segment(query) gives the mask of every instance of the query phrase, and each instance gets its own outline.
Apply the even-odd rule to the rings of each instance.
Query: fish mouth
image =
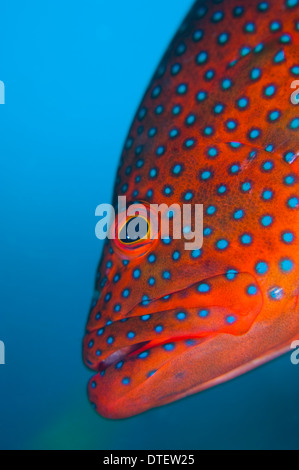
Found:
[[[182,383],[187,366],[190,370],[190,362],[183,367],[177,365],[193,351],[197,353],[206,343],[224,335],[235,337],[243,335],[249,331],[261,309],[263,301],[261,292],[253,277],[249,273],[235,274],[234,279],[229,279],[224,275],[214,277],[191,286],[162,298],[150,301],[145,305],[140,303],[130,311],[129,316],[113,322],[101,328],[89,331],[84,340],[84,358],[87,366],[96,372],[89,385],[90,400],[95,404],[100,414],[110,418],[119,418],[136,414],[148,408],[159,405],[165,398],[164,382],[166,377],[170,376],[172,382],[176,376]],[[175,386],[169,395],[168,401],[174,401],[179,394]],[[248,295],[244,301],[240,291],[245,292],[251,286],[253,295]],[[158,393],[159,397],[151,405],[151,396]],[[191,388],[186,381],[186,388]],[[136,400],[141,404],[136,406]]]
[[[153,312],[154,304],[157,308],[159,304],[175,294],[171,293],[161,299],[156,299],[151,301],[152,307],[149,314],[141,315],[138,307],[130,311],[130,316],[109,324],[109,335],[107,341],[115,335],[116,336],[123,331],[126,331],[126,339],[118,341],[118,347],[107,355],[95,365],[93,362],[93,368],[100,372],[104,371],[122,361],[134,360],[139,354],[147,353],[153,348],[158,348],[170,344],[174,344],[183,341],[189,346],[197,345],[214,336],[218,328],[224,330],[226,325],[222,324],[222,328],[214,323],[216,319],[205,328],[201,327],[201,331],[193,331],[193,323],[190,317],[196,313],[203,318],[209,315],[209,311],[204,309],[200,310],[200,306],[187,309],[177,305],[168,309]],[[173,320],[176,318],[181,324],[168,327],[168,331],[171,335],[163,333],[163,326],[165,322],[169,324],[171,319]],[[218,307],[218,314],[228,317],[231,311],[222,308],[220,313]],[[187,325],[182,326],[182,321],[189,315],[189,321]],[[135,341],[129,338],[134,332],[135,337],[140,339]],[[215,315],[217,307],[214,307],[214,315]]]
[[[133,345],[126,347],[120,349],[113,353],[104,360],[99,362],[98,367],[99,372],[105,371],[109,367],[114,366],[120,362],[136,358],[140,354],[149,352],[152,348],[156,347],[160,347],[169,344],[174,344],[180,341],[184,340],[188,344],[193,346],[202,343],[206,340],[215,336],[214,334],[209,336],[201,337],[197,336],[177,337],[171,337],[159,342],[154,340],[137,343]]]

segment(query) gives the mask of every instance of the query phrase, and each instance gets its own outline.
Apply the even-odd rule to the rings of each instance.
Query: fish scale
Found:
[[[99,413],[109,418],[124,418],[219,384],[270,360],[288,350],[293,339],[299,337],[298,295],[299,291],[299,267],[298,233],[299,224],[298,157],[299,107],[291,104],[292,82],[299,78],[299,2],[295,0],[251,1],[224,0],[196,2],[170,45],[147,90],[135,117],[123,150],[117,174],[113,200],[116,208],[118,196],[126,196],[129,203],[139,201],[149,204],[204,204],[204,242],[201,250],[186,251],[185,240],[167,239],[151,243],[141,253],[128,245],[119,253],[120,240],[107,240],[98,269],[95,292],[83,345],[85,363],[97,373],[88,384],[89,397]]]

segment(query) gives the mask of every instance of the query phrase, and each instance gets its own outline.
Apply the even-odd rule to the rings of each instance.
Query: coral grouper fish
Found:
[[[196,2],[174,38],[155,75],[138,110],[123,151],[116,182],[114,200],[125,195],[129,203],[158,204],[203,204],[203,244],[201,249],[186,250],[184,238],[146,239],[131,243],[124,237],[107,240],[97,275],[95,294],[84,340],[84,361],[95,373],[88,387],[90,400],[101,415],[111,418],[128,417],[206,389],[238,376],[286,352],[294,339],[299,338],[299,157],[299,106],[296,99],[296,81],[299,77],[299,0],[217,0]]]

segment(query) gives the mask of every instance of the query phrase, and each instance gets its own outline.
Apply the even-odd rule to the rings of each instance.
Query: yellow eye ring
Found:
[[[150,206],[147,202],[138,202],[128,207],[127,210],[118,214],[113,228],[114,232],[113,242],[116,252],[123,258],[131,259],[143,256],[153,249],[157,242],[159,237],[159,230],[158,215]]]

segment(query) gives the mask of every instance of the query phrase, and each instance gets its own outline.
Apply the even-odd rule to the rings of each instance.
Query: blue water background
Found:
[[[72,1],[68,0],[18,1],[2,0],[0,8],[0,78],[6,86],[6,104],[0,107],[0,191],[1,213],[0,248],[0,338],[6,345],[6,366],[0,366],[0,448],[139,449],[299,448],[299,414],[298,409],[299,367],[291,366],[289,355],[220,387],[125,421],[109,421],[98,416],[89,405],[86,394],[86,384],[91,373],[83,367],[81,356],[81,342],[93,288],[94,276],[101,248],[94,235],[95,206],[110,201],[115,172],[123,142],[136,109],[151,76],[174,33],[191,4],[192,0],[115,0],[111,2],[99,0]]]

